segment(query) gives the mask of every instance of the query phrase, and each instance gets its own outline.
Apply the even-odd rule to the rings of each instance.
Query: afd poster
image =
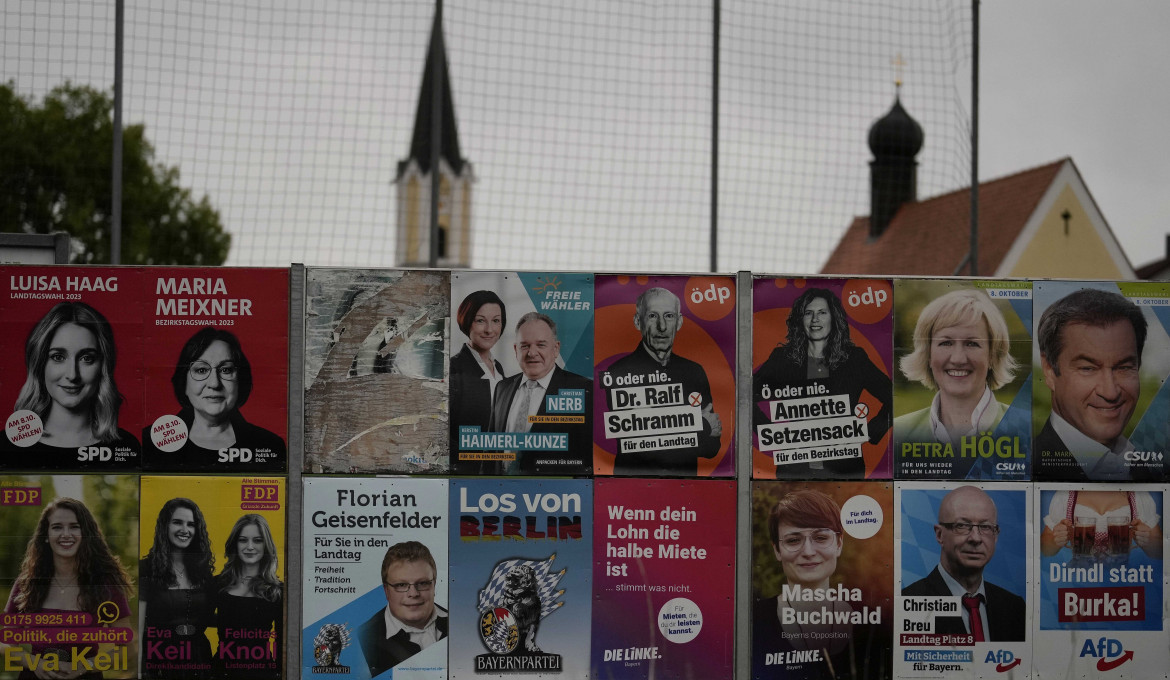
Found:
[[[872,481],[812,482],[757,481],[752,483],[752,583],[751,670],[753,679],[791,679],[886,680],[891,679],[892,612],[893,483]]]
[[[451,614],[450,675],[451,679],[536,677],[566,679],[590,678],[590,637],[593,522],[592,482],[585,480],[485,479],[451,481],[450,516],[459,520],[450,530],[450,610]]]
[[[1031,361],[1032,285],[1031,281],[899,279],[894,283],[894,333],[896,368],[894,375],[894,475],[898,479],[1028,480],[1030,475],[1032,382]]]
[[[145,369],[145,402],[147,406],[143,431],[143,470],[199,472],[279,474],[285,472],[287,459],[289,282],[288,269],[153,267],[144,270],[144,339],[142,356]]]
[[[141,483],[139,550],[140,667],[142,677],[169,680],[221,677],[274,680],[283,677],[285,601],[285,519],[287,504],[285,479],[273,477],[142,476]]]
[[[137,678],[138,618],[134,606],[136,592],[138,529],[138,476],[111,473],[107,475],[0,475],[0,588],[0,597],[6,602],[0,620],[0,645],[3,655],[0,679],[73,677]]]
[[[732,276],[660,276],[598,275],[593,442],[593,470],[596,475],[655,476],[732,476],[734,472],[736,317],[736,282]]]
[[[586,475],[590,468],[592,370],[593,362],[593,275],[577,273],[455,271],[451,278],[452,350],[450,369],[451,468],[457,474],[520,475]]]
[[[753,421],[753,478],[786,479],[834,478],[839,479],[889,479],[892,473],[890,451],[893,290],[890,280],[866,279],[793,279],[756,276],[753,288],[753,376],[751,397]]]
[[[409,678],[417,680],[440,680],[447,677],[449,619],[448,606],[448,481],[443,479],[349,477],[304,479],[303,553],[301,678]]]
[[[447,374],[447,330],[450,300],[450,272],[423,270],[307,268],[306,281],[305,355],[304,359],[305,439],[304,471],[316,473],[357,472],[440,474],[448,471]]]
[[[139,470],[139,433],[143,417],[141,268],[4,266],[0,268],[0,413],[4,418],[4,432],[0,439],[0,459],[5,470],[106,472]]]
[[[1033,487],[1027,483],[898,482],[896,486],[897,522],[895,571],[899,592],[896,608],[895,678],[936,678],[941,675],[971,678],[1027,678],[1032,669],[1033,635],[1030,627],[1036,610],[1032,587],[1035,580],[1035,534],[1030,512]]]
[[[1165,478],[1170,447],[1170,360],[1170,282],[1094,282],[1040,281],[1036,283],[1034,368],[1044,385],[1035,390],[1033,413],[1035,457],[1034,478],[1038,481],[1160,481]]]
[[[1164,515],[1166,487],[1162,485],[1116,484],[1037,484],[1036,515],[1040,520],[1039,577],[1036,589],[1038,616],[1034,629],[1035,674],[1041,679],[1165,677],[1170,661],[1170,634],[1167,629]]]
[[[691,480],[599,479],[594,482],[594,518],[593,565],[594,595],[591,638],[593,678],[618,680],[675,677],[728,678],[733,676],[735,573],[735,535],[727,528],[735,525],[736,496],[733,480]]]

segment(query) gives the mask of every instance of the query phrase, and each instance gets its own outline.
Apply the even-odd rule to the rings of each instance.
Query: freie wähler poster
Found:
[[[940,675],[971,678],[1027,678],[1032,671],[1034,596],[1036,535],[1030,512],[1033,486],[1018,482],[971,483],[966,482],[898,482],[896,486],[897,526],[896,574],[898,591],[896,615],[895,678],[936,678]]]
[[[592,482],[585,480],[489,479],[455,480],[451,484],[450,500],[452,522],[450,533],[450,596],[451,608],[450,678],[454,679],[530,677],[580,679],[591,677],[589,641],[592,603],[593,521]]]
[[[260,680],[276,680],[284,676],[285,645],[290,638],[284,628],[288,586],[285,579],[286,514],[287,506],[286,480],[281,477],[211,476],[142,476],[141,481],[139,552],[140,669],[142,678],[166,680],[219,677]]]
[[[441,680],[447,677],[448,635],[448,481],[443,479],[350,477],[304,479],[303,619],[301,662],[302,678],[402,678]],[[395,637],[406,626],[416,630]]]
[[[1040,521],[1039,577],[1035,592],[1038,614],[1034,627],[1034,672],[1040,680],[1084,678],[1165,678],[1170,664],[1170,634],[1167,627],[1166,591],[1169,578],[1164,557],[1168,542],[1164,530],[1166,486],[1146,484],[1043,484],[1036,484],[1036,515]]]
[[[1035,454],[1033,478],[1038,481],[1076,481],[1155,482],[1165,479],[1170,447],[1170,282],[1104,282],[1040,281],[1036,282],[1034,370],[1043,384],[1034,390],[1033,423]]]
[[[0,437],[0,460],[5,470],[106,472],[111,471],[137,471],[140,466],[140,430],[143,417],[141,268],[62,266],[0,266],[0,412],[3,416],[4,432]]]
[[[305,472],[443,473],[448,470],[447,367],[447,330],[450,300],[449,271],[312,268],[306,269],[305,359]]]
[[[893,608],[891,569],[893,562],[893,483],[855,480],[838,482],[756,481],[752,483],[752,554],[751,677],[759,680],[790,679],[888,680],[891,676]],[[747,644],[741,632],[741,644]]]
[[[753,421],[753,477],[789,479],[834,478],[840,479],[891,478],[890,431],[893,410],[891,381],[893,292],[890,280],[864,279],[792,279],[756,276],[753,286],[753,377],[751,398]]]
[[[728,678],[732,676],[734,643],[735,536],[727,528],[735,525],[736,498],[733,480],[657,480],[631,479],[595,479],[594,592],[592,637],[592,678],[610,679],[681,677]]]
[[[146,412],[143,433],[143,469],[157,471],[283,474],[287,463],[289,276],[288,268],[228,268],[152,267],[144,270],[144,336],[143,351]]]
[[[734,475],[736,320],[736,281],[732,276],[692,276],[602,275],[597,280],[596,350],[593,439],[594,443],[593,468],[595,475],[705,477]]]
[[[590,413],[593,357],[593,275],[580,273],[457,271],[451,277],[451,328],[450,403],[452,471],[458,474],[519,475],[580,475],[589,473],[591,461]]]
[[[138,616],[134,606],[136,602],[138,526],[138,475],[111,474],[107,475],[0,475],[0,570],[0,597],[5,603],[0,620],[0,645],[4,646],[0,678],[37,677],[76,677],[137,678],[138,660],[134,652],[138,641]]]
[[[1030,475],[1032,384],[1031,353],[1032,285],[1031,281],[990,280],[899,279],[894,282],[894,476],[898,479],[1028,480]]]

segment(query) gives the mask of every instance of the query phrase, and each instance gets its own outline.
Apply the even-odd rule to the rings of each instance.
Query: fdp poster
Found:
[[[736,300],[736,281],[730,276],[654,276],[598,275],[596,349],[593,440],[594,444],[593,469],[597,475],[658,476],[729,476],[734,474]]]
[[[451,468],[457,474],[556,475],[586,475],[590,468],[591,434],[589,405],[593,388],[593,275],[577,273],[487,272],[456,271],[451,279],[452,351],[450,368]]]
[[[1031,362],[1032,283],[1028,281],[898,279],[894,285],[895,314],[894,441],[895,478],[902,479],[960,479],[1027,480],[1030,474],[1032,381]]]
[[[327,472],[442,473],[448,471],[447,374],[447,328],[449,312],[450,273],[442,271],[309,268],[306,273],[305,363],[305,471]]]
[[[1170,663],[1170,635],[1167,630],[1165,596],[1168,578],[1164,560],[1166,541],[1164,531],[1165,485],[1061,484],[1037,484],[1036,515],[1040,521],[1039,576],[1036,592],[1038,607],[1034,647],[1036,675],[1042,680],[1053,678],[1163,678]]]
[[[864,478],[891,478],[890,431],[892,407],[891,369],[893,292],[890,280],[862,279],[795,279],[755,277],[753,292],[753,378],[751,395],[753,422],[753,477],[758,478],[804,479],[817,478],[859,479]]]
[[[1037,481],[1160,481],[1164,478],[1170,446],[1170,335],[1170,282],[1089,282],[1041,281],[1036,283],[1034,368],[1045,384],[1035,390],[1033,428],[1036,454],[1034,476]]]
[[[450,530],[451,625],[450,672],[451,679],[540,677],[545,678],[582,679],[590,677],[590,638],[593,521],[592,483],[586,480],[452,480],[449,515],[459,520]]]
[[[286,486],[283,478],[248,477],[142,476],[139,550],[140,665],[142,677],[164,679],[226,677],[274,680],[282,677],[284,646]]]
[[[675,677],[729,678],[733,676],[735,553],[734,533],[726,529],[735,525],[735,486],[731,480],[689,480],[599,479],[594,482],[595,528],[593,547],[594,595],[591,638],[593,678],[620,679]]]
[[[141,269],[135,268],[0,266],[0,412],[5,417],[0,452],[5,470],[56,471],[130,471],[140,469],[138,434],[143,417],[141,338],[142,334]]]
[[[895,676],[901,678],[936,678],[941,675],[974,678],[1028,678],[1032,668],[1031,624],[1034,608],[1027,603],[1035,578],[1035,535],[1030,513],[1032,486],[1026,483],[898,482],[896,490],[898,511],[896,572],[899,592],[896,619]]]
[[[818,678],[888,680],[891,676],[892,623],[893,505],[892,483],[868,481],[817,482],[790,482],[758,481],[752,483],[752,577],[753,605],[751,635],[752,677],[757,679]]]
[[[439,680],[447,677],[449,619],[448,606],[448,480],[416,478],[317,478],[304,480],[303,622],[301,662],[303,678],[405,678]]]
[[[143,470],[231,473],[284,473],[287,461],[289,270],[285,269],[201,268],[154,267],[144,270],[145,312],[143,358],[146,367],[145,388],[146,417],[143,431]]]
[[[4,646],[0,678],[37,677],[77,677],[85,673],[98,673],[107,678],[137,678],[138,661],[133,651],[138,641],[138,618],[134,608],[138,535],[138,477],[133,475],[0,475],[0,587],[0,596],[6,601],[0,623],[0,646]]]

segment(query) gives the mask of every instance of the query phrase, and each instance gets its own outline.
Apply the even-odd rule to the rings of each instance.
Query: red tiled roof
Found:
[[[917,275],[951,276],[969,251],[970,189],[965,188],[922,201],[905,204],[898,210],[885,232],[874,241],[869,238],[869,216],[855,218],[820,271],[824,274]],[[1049,164],[979,184],[979,274],[985,276],[993,274],[1017,238],[1059,170],[1069,159],[1065,158]]]

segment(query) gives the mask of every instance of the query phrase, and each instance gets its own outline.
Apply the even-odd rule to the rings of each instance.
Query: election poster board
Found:
[[[1035,535],[1031,518],[1032,484],[1014,482],[969,484],[965,482],[897,482],[896,570],[898,592],[895,623],[894,673],[897,678],[936,678],[941,675],[972,678],[1028,678],[1032,668],[1034,606],[1027,604],[1035,581]],[[978,597],[965,606],[963,594],[975,592]]]
[[[1032,381],[1031,356],[1032,282],[1026,281],[987,280],[897,279],[894,284],[894,335],[896,367],[894,371],[894,476],[898,479],[959,479],[1026,480],[1030,478]]]
[[[581,475],[590,471],[592,367],[593,363],[593,275],[580,273],[457,271],[451,274],[451,361],[450,372],[451,468],[455,474],[524,475]]]
[[[451,517],[460,519],[450,530],[450,677],[454,680],[533,677],[573,679],[590,678],[590,637],[593,521],[592,482],[587,480],[515,479],[451,480]]]
[[[305,439],[304,471],[317,473],[358,472],[440,474],[449,470],[447,402],[447,346],[451,275],[447,271],[369,269],[307,268],[306,281],[305,355],[304,359]]]
[[[139,550],[140,666],[143,678],[174,679],[196,677],[217,677],[281,679],[287,637],[284,630],[286,589],[285,562],[287,493],[284,477],[142,476],[141,483]],[[184,555],[181,575],[168,563],[176,552]]]
[[[1170,282],[1105,282],[1037,281],[1034,319],[1037,340],[1032,361],[1042,385],[1034,390],[1033,423],[1035,458],[1033,478],[1039,481],[1132,481],[1153,482],[1165,479],[1170,448],[1170,352]]]
[[[595,532],[593,546],[594,594],[591,637],[593,678],[621,680],[642,678],[679,677],[729,678],[733,676],[735,572],[735,535],[726,529],[735,525],[736,498],[734,480],[662,480],[602,478],[594,481]]]
[[[140,443],[138,435],[143,417],[141,268],[16,266],[0,267],[0,412],[4,417],[4,434],[0,438],[0,452],[5,470],[110,472],[140,469]]]
[[[784,479],[834,478],[839,479],[890,479],[892,472],[890,450],[893,289],[889,279],[795,279],[758,276],[753,282],[753,378],[751,395],[753,423],[753,478]]]
[[[0,597],[6,602],[0,622],[0,644],[5,646],[0,678],[10,680],[21,677],[21,671],[41,677],[75,677],[84,673],[99,672],[107,678],[137,678],[138,660],[133,650],[138,641],[136,603],[138,524],[138,479],[135,474],[98,475],[0,475]]]
[[[893,490],[891,482],[861,481],[822,482],[758,481],[752,482],[752,573],[751,677],[756,679],[821,678],[888,680],[891,676],[892,580],[889,576],[893,563]]]
[[[442,679],[447,678],[448,636],[448,481],[443,479],[346,477],[304,479],[302,618],[301,678],[385,678]],[[422,630],[415,640],[387,640],[387,621],[398,621]],[[388,583],[407,588],[402,593]]]
[[[1169,578],[1164,561],[1167,542],[1164,527],[1166,486],[1145,484],[1062,484],[1044,483],[1036,485],[1036,514],[1040,523],[1039,576],[1034,597],[1039,609],[1034,631],[1035,674],[1040,680],[1082,678],[1164,678],[1170,665],[1170,635],[1168,631],[1165,595]]]
[[[689,276],[599,275],[597,282],[597,317],[593,439],[594,443],[593,470],[596,475],[655,476],[733,476],[734,466],[736,323],[736,282],[732,276]]]
[[[280,474],[287,470],[289,269],[153,267],[144,270],[144,328],[145,402],[147,406],[143,432],[143,470],[196,472]]]

